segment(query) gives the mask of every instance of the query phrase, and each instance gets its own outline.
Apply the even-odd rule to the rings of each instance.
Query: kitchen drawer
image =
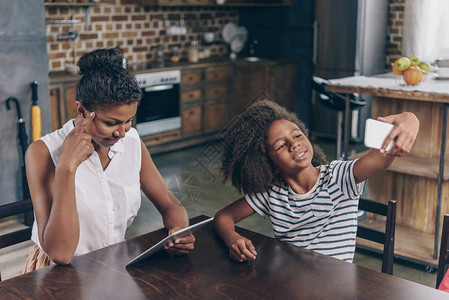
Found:
[[[182,125],[182,131],[183,135],[187,135],[195,133],[198,133],[202,131],[202,106],[192,106],[194,107],[186,108],[182,109],[181,113]]]
[[[142,137],[142,140],[145,144],[147,146],[155,145],[179,139],[181,137],[181,133],[180,130],[173,130],[175,131],[170,131],[157,134],[148,136]]]
[[[228,108],[227,103],[219,102],[221,103],[210,103],[206,104],[205,109],[205,130],[214,130],[223,129],[227,125],[229,117]]]
[[[230,69],[226,67],[227,68],[211,68],[206,70],[205,75],[205,80],[208,81],[212,81],[223,80],[228,78],[230,73]]]
[[[222,96],[227,96],[228,94],[228,87],[224,85],[213,85],[215,86],[210,86],[206,87],[205,92],[205,97],[208,99],[214,98]]]
[[[186,101],[198,100],[202,98],[202,89],[192,89],[188,90],[182,90],[180,96],[181,102]]]
[[[181,84],[191,84],[200,83],[202,80],[202,70],[200,69],[196,70],[187,70],[182,72],[181,77]]]

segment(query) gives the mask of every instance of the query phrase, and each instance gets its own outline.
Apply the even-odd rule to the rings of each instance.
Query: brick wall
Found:
[[[401,56],[402,48],[403,28],[404,10],[405,0],[389,0],[389,5],[388,28],[387,42],[386,65],[386,69],[391,71],[391,64],[395,60]]]
[[[48,24],[46,30],[50,71],[62,71],[67,66],[78,60],[83,53],[99,48],[107,48],[119,46],[124,52],[127,59],[130,64],[152,63],[154,49],[159,43],[163,44],[167,59],[174,47],[180,47],[182,59],[187,59],[187,49],[191,41],[196,40],[201,41],[202,30],[214,32],[215,37],[219,38],[222,26],[228,22],[238,23],[238,10],[231,8],[209,7],[172,7],[168,8],[146,7],[136,4],[137,0],[109,0],[110,5],[104,5],[88,8],[88,25],[86,30],[85,8],[46,7],[46,20],[70,20],[73,12],[73,19],[81,22],[75,25],[62,25]],[[405,0],[389,0],[389,9],[386,60],[386,70],[391,69],[390,64],[401,55],[402,43],[404,8]],[[176,21],[182,18],[186,20],[187,32],[186,36],[167,36],[165,32],[166,26],[179,24]],[[204,45],[200,44],[200,51],[206,46],[211,50],[211,56],[224,56],[228,54],[228,45],[221,43],[214,43],[210,45]],[[74,44],[70,40],[58,40],[58,36],[72,30],[79,32]]]
[[[193,40],[202,41],[202,31],[214,32],[216,38],[220,38],[220,32],[223,25],[229,22],[238,23],[238,12],[233,8],[210,7],[172,7],[168,8],[146,7],[136,4],[136,0],[109,0],[110,5],[102,5],[88,8],[88,20],[85,19],[85,9],[81,7],[46,7],[46,21],[66,21],[72,19],[81,21],[76,24],[46,24],[47,46],[50,71],[60,71],[77,61],[82,54],[100,48],[121,47],[130,65],[135,64],[151,63],[155,49],[159,43],[164,44],[164,50],[167,60],[174,46],[179,47],[181,54],[181,59],[187,59],[187,50]],[[208,47],[212,56],[223,56],[228,54],[228,46],[221,42],[209,44],[200,42],[200,51]],[[184,19],[187,30],[186,36],[166,36],[165,27],[172,25],[178,25],[180,19]],[[62,40],[60,36],[71,31],[75,31],[79,34],[73,43],[71,39]]]

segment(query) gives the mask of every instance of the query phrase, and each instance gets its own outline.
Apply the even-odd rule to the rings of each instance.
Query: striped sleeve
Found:
[[[268,191],[266,191],[262,193],[256,193],[244,195],[247,202],[251,207],[253,209],[260,215],[265,218],[266,217],[270,215],[269,210],[269,196]]]
[[[330,166],[331,170],[331,182],[335,184],[341,191],[345,195],[351,198],[355,198],[359,196],[363,193],[365,186],[365,181],[358,184],[356,184],[353,169],[354,165],[357,160],[343,161],[336,161],[331,162]]]

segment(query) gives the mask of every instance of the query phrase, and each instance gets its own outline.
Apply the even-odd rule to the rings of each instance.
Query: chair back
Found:
[[[359,210],[384,216],[386,217],[385,231],[383,231],[365,226],[362,224],[358,224],[357,237],[378,243],[383,244],[382,261],[382,272],[392,275],[393,273],[394,252],[395,230],[396,208],[396,201],[391,200],[386,204],[367,199],[361,198],[359,201]]]
[[[449,238],[449,214],[445,214],[447,215],[444,215],[441,240],[440,246],[440,250],[438,262],[437,271],[436,288],[438,288],[448,268],[449,262],[449,246],[448,242]]]
[[[28,240],[31,238],[32,224],[31,220],[27,220],[26,223],[27,227],[23,229],[18,230],[0,235],[0,249],[20,243]],[[33,208],[32,200],[28,199],[0,206],[0,220],[9,217],[24,213],[32,216]],[[0,275],[0,281],[1,279],[1,273]]]

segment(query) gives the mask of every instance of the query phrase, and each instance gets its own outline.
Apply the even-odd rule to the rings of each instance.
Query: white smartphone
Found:
[[[366,121],[365,126],[365,130],[364,145],[369,148],[380,149],[385,139],[392,129],[394,127],[393,124],[383,122],[368,118]],[[392,140],[386,149],[386,151],[390,150],[394,143]]]

